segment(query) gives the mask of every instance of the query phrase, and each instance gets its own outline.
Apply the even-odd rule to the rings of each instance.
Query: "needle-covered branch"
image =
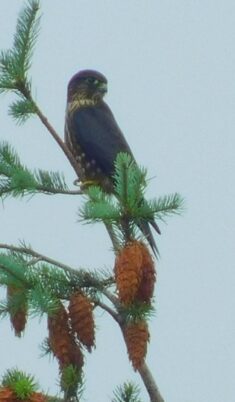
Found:
[[[35,399],[42,402],[46,400],[45,395],[44,397],[41,393],[39,398],[38,388],[40,387],[34,377],[16,369],[8,370],[5,373],[2,378],[0,387],[2,395],[1,396],[1,400],[31,400]],[[7,399],[6,394],[7,396],[7,390],[12,392],[12,397],[10,397],[10,393]],[[5,399],[3,396],[5,390]]]
[[[18,19],[14,41],[12,48],[1,52],[0,55],[0,92],[14,92],[19,98],[11,104],[9,108],[9,113],[15,120],[19,124],[24,123],[31,115],[37,115],[64,153],[80,179],[83,174],[75,159],[56,131],[42,112],[33,97],[31,87],[31,80],[29,77],[29,70],[31,66],[34,47],[39,31],[39,25],[40,19],[39,15],[40,3],[36,0],[29,0],[27,5],[22,10]]]
[[[18,155],[8,143],[0,143],[0,197],[6,198],[7,196],[18,197],[22,197],[26,195],[34,195],[38,193],[51,194],[55,194],[76,195],[83,193],[79,190],[70,190],[65,181],[63,174],[56,172],[50,172],[42,170],[32,171],[21,163]]]
[[[31,66],[32,56],[34,47],[39,31],[39,18],[38,14],[39,10],[39,2],[35,0],[31,0],[19,15],[12,49],[1,52],[0,57],[0,92],[14,91],[21,98],[10,106],[10,114],[19,122],[23,122],[31,115],[36,113],[36,109],[34,103],[29,99],[28,95],[31,89],[31,82],[28,76],[28,72]]]
[[[50,315],[56,313],[61,304],[61,300],[69,301],[74,294],[82,294],[94,303],[94,306],[98,306],[112,316],[119,323],[121,319],[116,310],[105,303],[102,299],[102,295],[106,296],[109,300],[112,300],[107,289],[108,283],[112,284],[113,280],[104,272],[89,272],[82,269],[76,270],[57,262],[56,265],[52,264],[52,259],[42,256],[35,261],[35,258],[31,259],[32,255],[40,255],[29,248],[21,247],[23,248],[1,244],[0,248],[4,249],[9,251],[0,253],[0,284],[7,287],[8,291],[8,297],[0,305],[0,314],[3,315],[9,314],[13,317],[20,313],[24,308],[25,313],[35,316],[40,316],[45,313]],[[19,336],[24,328],[18,331]]]
[[[119,386],[114,390],[113,395],[114,393],[114,397],[112,400],[112,402],[141,402],[140,393],[140,389],[138,386],[131,382],[126,382],[121,386]]]
[[[45,280],[45,286],[51,282],[51,286],[55,289],[56,279],[60,281],[63,279],[72,288],[90,288],[100,292],[107,291],[107,287],[113,285],[114,280],[110,273],[101,269],[98,271],[89,271],[81,268],[77,269],[73,268],[54,259],[44,255],[34,250],[30,247],[27,247],[23,242],[22,246],[15,246],[1,243],[0,247],[3,251],[0,254],[0,262],[15,275],[19,275],[21,280],[25,280],[25,272],[27,272],[27,279],[30,275],[34,275],[41,280]]]
[[[104,222],[110,225],[114,228],[120,239],[120,244],[129,240],[125,238],[126,231],[122,230],[124,226],[128,228],[129,237],[134,239],[136,235],[136,229],[143,221],[151,223],[156,219],[164,220],[168,216],[181,213],[183,209],[183,198],[177,193],[161,197],[150,201],[145,199],[145,193],[148,182],[146,177],[147,173],[146,169],[139,168],[128,154],[120,153],[117,157],[115,165],[115,173],[114,178],[115,182],[114,189],[114,195],[105,193],[99,186],[91,186],[86,190],[87,200],[80,210],[80,217],[87,223]]]

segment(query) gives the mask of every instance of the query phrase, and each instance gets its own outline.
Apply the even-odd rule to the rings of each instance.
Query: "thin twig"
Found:
[[[105,223],[105,226],[110,238],[113,245],[113,249],[116,256],[120,248],[120,245],[116,235],[113,229],[112,225]]]
[[[42,259],[38,257],[39,258],[32,258],[32,260],[27,263],[26,266],[31,266],[36,264],[41,261],[42,261]]]
[[[81,195],[85,193],[81,190],[66,190],[60,189],[62,190],[48,189],[42,186],[39,186],[35,189],[38,190],[40,192],[42,192],[48,194],[54,194],[71,195]]]
[[[0,249],[6,249],[12,251],[21,253],[26,254],[39,259],[53,265],[57,266],[70,273],[75,274],[78,272],[78,271],[70,267],[69,266],[58,261],[46,256],[35,251],[30,248],[24,247],[19,247],[6,244],[0,243]]]
[[[102,289],[102,293],[117,307],[119,307],[120,306],[120,302],[119,302],[118,298],[106,289]]]
[[[121,318],[119,314],[115,312],[115,311],[104,303],[100,301],[97,301],[96,304],[101,308],[107,312],[113,317],[115,321],[119,323],[121,322]]]
[[[71,275],[74,275],[75,277],[81,273],[78,270],[56,260],[42,254],[28,247],[18,246],[19,247],[8,244],[0,243],[0,249],[4,249],[28,255],[34,258],[34,260],[30,261],[27,265],[35,264],[36,262],[43,261],[60,268]],[[117,304],[118,299],[107,290],[103,286],[109,286],[113,282],[108,278],[102,281],[98,281],[93,278],[87,271],[84,276],[90,284],[89,286],[98,287],[102,284],[102,289],[100,290],[108,299],[112,301],[114,305]]]
[[[78,164],[76,160],[70,151],[65,143],[60,137],[54,128],[50,123],[47,118],[38,107],[37,105],[34,101],[31,96],[31,94],[28,94],[29,98],[34,104],[36,108],[38,117],[50,133],[57,143],[67,157],[70,163],[71,164],[80,180],[83,180],[84,176],[84,173]]]

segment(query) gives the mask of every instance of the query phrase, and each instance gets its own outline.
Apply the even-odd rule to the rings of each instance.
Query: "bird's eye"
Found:
[[[91,84],[95,82],[95,79],[92,77],[88,77],[86,80],[87,82]]]
[[[86,79],[87,83],[91,84],[98,85],[99,82],[100,81],[92,77],[89,77]]]

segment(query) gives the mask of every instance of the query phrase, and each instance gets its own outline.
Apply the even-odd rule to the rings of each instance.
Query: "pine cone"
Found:
[[[83,367],[83,356],[81,351],[79,347],[76,343],[73,336],[70,332],[68,321],[68,315],[62,303],[60,309],[52,316],[48,317],[49,343],[50,346],[53,353],[58,360],[61,368],[62,369],[70,364],[75,365],[78,367]]]
[[[0,402],[19,402],[20,400],[16,395],[14,392],[14,391],[7,387],[3,387],[5,388],[0,388]],[[46,396],[41,393],[35,392],[33,392],[31,396],[27,399],[26,398],[25,402],[46,402],[47,400]]]
[[[74,333],[76,333],[79,340],[88,350],[90,353],[93,346],[94,346],[95,338],[95,327],[93,313],[93,308],[92,304],[88,298],[83,294],[81,292],[77,292],[71,296],[69,305],[68,310],[69,308],[69,315],[71,322],[71,326]]]
[[[154,262],[150,253],[147,247],[142,243],[140,243],[140,245],[142,256],[142,262],[141,267],[142,273],[142,277],[138,291],[136,297],[137,300],[141,302],[145,302],[149,303],[150,302],[154,292],[154,287],[156,280],[156,273],[154,265]]]
[[[116,258],[114,271],[119,298],[120,302],[126,305],[130,304],[134,301],[141,282],[142,276],[141,266],[142,262],[142,247],[140,247],[140,243],[136,241],[130,243],[122,249]]]
[[[13,328],[17,337],[21,337],[22,332],[24,331],[27,320],[27,307],[26,303],[23,305],[19,306],[19,308],[15,313],[11,312],[10,313],[10,320]],[[23,290],[12,286],[7,286],[7,296],[8,300],[12,297],[23,292]]]
[[[15,394],[14,393],[11,389],[7,387],[2,387],[4,388],[0,388],[0,402],[16,402],[17,399]]]
[[[137,322],[127,323],[124,329],[124,336],[127,347],[129,358],[132,363],[134,370],[138,370],[144,361],[147,351],[147,343],[149,339],[149,333],[147,323],[144,321],[139,321]]]

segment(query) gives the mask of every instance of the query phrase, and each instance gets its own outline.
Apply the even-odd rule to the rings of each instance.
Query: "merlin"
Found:
[[[99,185],[104,191],[114,193],[114,184],[115,162],[118,153],[123,152],[128,154],[135,160],[131,150],[109,107],[104,101],[104,97],[107,92],[107,78],[102,74],[93,70],[83,70],[74,75],[69,82],[68,86],[66,115],[65,126],[65,141],[69,149],[75,158],[81,172],[80,179],[82,183],[94,183]],[[139,224],[139,228],[147,239],[155,255],[157,252],[157,247],[155,242],[148,222],[143,221]],[[150,223],[156,231],[160,234],[158,226],[153,219]]]

